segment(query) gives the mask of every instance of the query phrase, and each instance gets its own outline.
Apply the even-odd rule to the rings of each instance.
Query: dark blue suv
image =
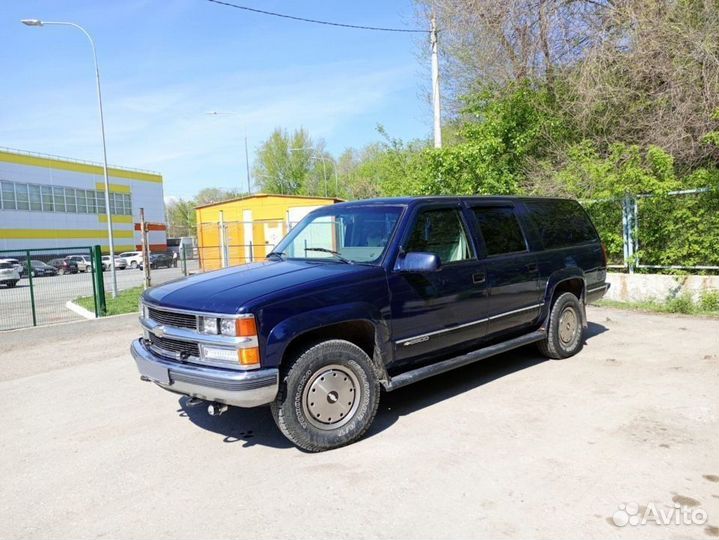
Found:
[[[413,382],[527,344],[536,343],[543,354],[557,359],[575,355],[582,347],[586,304],[602,297],[606,290],[606,255],[594,226],[578,202],[561,199],[497,197],[433,197],[367,200],[326,206],[309,214],[266,256],[268,260],[191,277],[147,290],[142,297],[140,321],[145,334],[130,347],[142,377],[170,391],[190,396],[189,404],[207,403],[210,414],[222,414],[228,406],[251,407],[269,404],[280,430],[299,447],[314,452],[353,443],[366,432],[377,411],[381,388],[389,391]]]

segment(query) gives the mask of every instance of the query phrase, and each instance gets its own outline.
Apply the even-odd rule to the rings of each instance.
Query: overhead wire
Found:
[[[250,12],[282,18],[298,21],[317,24],[345,28],[373,31],[408,33],[430,33],[430,30],[418,29],[397,28],[357,25],[307,18],[263,10],[220,0],[206,0],[212,3],[225,6]]]

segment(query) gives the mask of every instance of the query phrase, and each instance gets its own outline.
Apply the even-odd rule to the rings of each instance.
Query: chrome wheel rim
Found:
[[[358,378],[349,368],[339,365],[329,365],[323,367],[313,374],[304,387],[302,399],[302,410],[308,421],[315,427],[322,430],[331,430],[336,429],[348,423],[353,417],[359,405],[361,398],[361,389]]]
[[[559,320],[559,336],[563,345],[568,345],[573,342],[576,336],[578,326],[577,322],[578,322],[576,311],[571,307],[567,307],[562,313]]]

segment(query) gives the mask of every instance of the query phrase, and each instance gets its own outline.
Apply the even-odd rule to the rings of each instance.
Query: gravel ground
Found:
[[[546,361],[528,347],[383,395],[376,421],[367,437],[350,447],[319,454],[306,454],[292,447],[277,431],[267,408],[231,411],[219,418],[209,418],[202,408],[186,409],[185,400],[139,380],[127,346],[139,332],[134,315],[2,333],[0,388],[2,455],[0,462],[0,531],[3,538],[320,538],[645,538],[707,538],[719,536],[719,321],[591,308],[587,344],[581,354],[567,361]],[[706,524],[617,526],[612,518],[622,504],[642,514],[648,509],[676,512],[675,506],[707,517]]]

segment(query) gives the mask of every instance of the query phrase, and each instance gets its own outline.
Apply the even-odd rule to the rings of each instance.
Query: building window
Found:
[[[27,184],[21,183],[15,183],[15,190],[16,202],[17,210],[29,210],[28,188]]]
[[[65,188],[65,197],[66,211],[69,213],[77,213],[78,211],[77,209],[76,190],[72,188]]]
[[[28,185],[29,190],[30,210],[33,211],[42,211],[42,205],[41,190],[40,186],[33,184]]]
[[[55,211],[58,212],[65,212],[65,208],[64,187],[57,187],[53,186],[53,191]]]
[[[96,190],[87,190],[57,186],[30,184],[1,180],[0,185],[0,209],[7,210],[19,210],[41,212],[57,212],[99,214],[105,214],[106,210],[104,191]],[[113,215],[132,215],[131,200],[131,194],[110,192],[109,196],[110,210]]]
[[[14,187],[14,183],[6,181],[2,181],[0,184],[0,193],[2,197],[2,208],[8,210],[15,210],[16,208],[15,196]]]
[[[42,200],[43,212],[51,212],[55,211],[53,200],[53,194],[51,186],[41,186]]]

